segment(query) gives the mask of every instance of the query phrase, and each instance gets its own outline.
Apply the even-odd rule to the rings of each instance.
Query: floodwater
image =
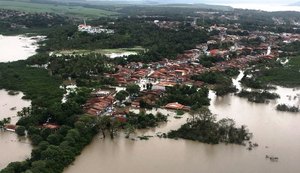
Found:
[[[38,48],[37,41],[43,38],[39,36],[35,37],[15,36],[4,36],[0,35],[0,62],[7,62],[20,60],[25,59],[35,54],[36,54],[36,49]],[[32,148],[28,139],[24,138],[19,138],[14,132],[2,131],[0,129],[0,170],[7,166],[11,162],[24,160],[30,157],[31,152]],[[4,90],[0,90],[0,119],[11,117],[11,124],[15,124],[19,118],[16,116],[18,111],[22,110],[23,107],[27,107],[31,105],[31,101],[21,100],[24,95],[20,93],[14,96],[8,95],[8,92]]]
[[[14,61],[27,59],[29,57],[35,54],[36,54],[36,50],[38,46],[37,42],[45,37],[40,36],[32,37],[28,37],[20,35],[18,36],[4,36],[0,35],[0,62],[9,62]]]
[[[0,119],[11,117],[12,118],[11,123],[11,124],[15,124],[18,120],[18,117],[16,116],[18,111],[22,110],[23,107],[29,107],[31,104],[31,102],[27,100],[23,100],[22,98],[24,95],[24,94],[20,92],[19,94],[15,95],[9,95],[7,91],[3,90],[0,90],[0,112]]]
[[[31,152],[32,148],[29,141],[25,138],[19,138],[14,132],[2,131],[0,129],[0,170],[7,166],[10,162],[19,161],[25,160],[25,159],[30,157]],[[19,94],[14,96],[8,95],[8,92],[4,90],[0,90],[0,121],[1,119],[11,117],[12,119],[10,124],[14,124],[18,121],[18,117],[16,117],[17,111],[21,111],[23,107],[26,107],[30,106],[31,102],[30,101],[22,100],[23,95],[24,94],[20,93]],[[11,108],[15,108],[12,111]]]
[[[153,173],[214,173],[264,173],[268,172],[277,173],[296,173],[300,172],[300,137],[299,133],[300,129],[300,114],[275,111],[276,104],[280,103],[281,99],[272,102],[268,104],[257,104],[248,102],[247,99],[240,98],[234,95],[228,95],[224,97],[218,97],[212,92],[210,92],[211,104],[210,108],[213,113],[217,115],[217,119],[226,118],[231,118],[235,120],[237,125],[247,125],[248,129],[254,134],[252,141],[258,143],[259,147],[255,148],[249,152],[245,146],[220,144],[216,145],[211,145],[185,140],[161,139],[157,137],[151,138],[147,141],[125,139],[123,134],[113,140],[109,139],[101,139],[100,135],[95,138],[90,145],[85,148],[82,153],[75,161],[73,165],[65,169],[64,173],[79,173],[83,172],[94,173],[130,173],[134,172]],[[169,122],[153,129],[138,131],[136,135],[154,135],[158,132],[167,132],[172,129],[177,129],[185,122],[188,115],[185,114],[182,119],[174,119],[175,113],[162,110],[157,110],[166,114],[170,113]],[[280,95],[295,94],[300,93],[300,90],[293,90],[280,87],[278,91]],[[279,157],[278,162],[272,162],[268,159],[266,159],[266,155]],[[299,98],[294,100],[294,104],[297,104]]]

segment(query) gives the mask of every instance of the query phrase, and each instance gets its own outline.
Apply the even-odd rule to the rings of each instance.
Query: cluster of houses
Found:
[[[102,26],[98,26],[96,27],[89,25],[88,26],[84,20],[84,24],[82,24],[78,25],[78,31],[82,32],[86,32],[90,34],[96,34],[103,33],[110,34],[114,34],[114,30],[110,29],[107,29]]]
[[[84,107],[86,113],[92,115],[97,116],[104,113],[108,112],[112,112],[112,107],[115,100],[114,95],[116,94],[116,90],[114,89],[110,89],[102,90],[104,89],[100,89],[96,91],[95,90],[92,94],[92,97],[88,100]]]
[[[242,30],[235,26],[228,28],[221,26],[214,25],[208,28],[208,32],[218,31],[221,34],[212,36],[210,40],[205,43],[197,45],[195,49],[188,50],[178,56],[174,59],[164,59],[158,62],[147,63],[137,62],[132,62],[122,66],[117,66],[118,70],[116,73],[106,74],[106,77],[114,78],[117,82],[119,87],[124,87],[131,83],[139,85],[141,89],[139,96],[130,101],[130,108],[140,108],[142,104],[154,106],[159,99],[164,95],[166,87],[178,84],[191,85],[201,87],[204,83],[200,81],[195,81],[190,78],[194,75],[212,71],[224,71],[231,68],[236,68],[240,69],[245,68],[252,62],[262,59],[272,59],[278,57],[281,52],[279,46],[282,41],[289,42],[295,41],[299,39],[300,35],[296,34],[277,34],[269,32],[265,32],[255,31],[251,32]],[[104,94],[96,95],[88,101],[85,108],[87,113],[94,116],[107,113],[111,115],[115,115],[114,103],[117,102],[113,95],[117,92],[115,91]],[[223,61],[216,61],[212,67],[204,67],[198,60],[206,56],[213,58],[223,58]],[[168,109],[189,111],[190,107],[174,102],[163,106],[163,108]],[[178,23],[154,21],[155,24],[160,27],[175,27]],[[259,40],[259,44],[249,44],[247,43],[253,41]],[[147,83],[151,83],[151,90],[145,88]],[[243,33],[239,35],[227,34],[227,32]],[[221,44],[230,45],[226,47]],[[125,116],[119,113],[118,116]]]
[[[181,23],[182,22],[176,21],[166,21],[154,20],[154,24],[160,28],[169,29],[177,29]]]

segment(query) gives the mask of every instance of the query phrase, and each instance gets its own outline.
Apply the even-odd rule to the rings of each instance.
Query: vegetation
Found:
[[[200,108],[203,106],[209,106],[208,90],[207,88],[203,88],[199,89],[197,87],[193,86],[179,85],[175,85],[174,87],[170,87],[166,88],[166,91],[164,97],[162,97],[159,101],[160,105],[164,105],[163,106],[169,103],[176,102],[177,102],[186,106],[190,106],[193,109]]]
[[[128,84],[126,87],[126,91],[128,92],[130,96],[135,96],[139,94],[140,90],[140,89],[139,85],[133,84]]]
[[[297,57],[293,57],[289,58],[289,62],[285,65],[279,65],[275,67],[267,69],[262,69],[261,73],[258,75],[258,79],[263,82],[266,83],[277,84],[279,85],[291,87],[298,86],[300,85],[300,78],[299,78],[295,76],[299,76],[300,62],[300,56],[295,56]]]
[[[269,87],[261,81],[258,80],[254,78],[248,78],[247,75],[243,75],[245,76],[241,79],[242,86],[243,85],[250,88],[257,89],[269,89]]]
[[[10,89],[8,90],[22,91],[26,95],[24,98],[32,100],[33,105],[43,106],[47,106],[52,103],[60,101],[62,99],[63,91],[58,87],[61,85],[62,81],[60,78],[50,77],[47,70],[39,68],[28,67],[25,61],[17,61],[19,62],[8,63],[10,64],[0,63],[0,88]]]
[[[23,114],[18,124],[21,125],[16,130],[19,135],[24,135],[25,127],[28,131],[28,135],[31,140],[33,145],[35,145],[35,149],[32,151],[31,158],[21,162],[13,162],[0,172],[6,173],[21,172],[34,172],[38,170],[42,170],[42,172],[50,172],[57,173],[62,172],[65,167],[74,161],[76,155],[80,154],[83,147],[88,144],[97,132],[94,118],[82,115],[82,110],[80,106],[84,100],[82,102],[83,95],[83,91],[79,91],[78,95],[74,93],[69,97],[66,103],[61,104],[59,99],[58,103],[54,101],[45,106],[36,105],[36,98],[33,97],[32,107],[28,110],[29,114]],[[56,131],[45,128],[39,128],[38,126],[49,120],[53,123],[61,124],[62,126]],[[47,97],[44,94],[38,93],[41,98]]]
[[[41,66],[47,64],[47,68],[50,74],[62,79],[67,80],[71,79],[75,80],[79,87],[98,87],[102,85],[113,85],[117,82],[112,78],[107,78],[102,75],[105,73],[110,73],[115,71],[114,65],[110,61],[107,57],[97,54],[78,55],[74,56],[70,55],[65,55],[57,57],[58,56],[48,56],[50,55],[40,53],[40,54],[31,57],[26,61],[28,65],[37,66]]]
[[[119,91],[116,95],[115,98],[120,102],[124,101],[126,98],[127,97],[129,96],[128,92],[127,92],[123,90]]]
[[[104,73],[108,73],[114,71],[113,65],[109,63],[106,57],[100,55],[96,55],[90,54],[89,55],[81,56],[65,56],[57,57],[55,56],[50,58],[48,68],[53,75],[59,75],[66,79],[69,77],[74,78],[89,79],[92,77],[90,76],[100,75]]]
[[[245,126],[241,126],[240,128],[236,127],[234,120],[230,119],[223,119],[217,122],[215,116],[206,108],[202,108],[193,118],[188,120],[186,124],[183,125],[177,130],[169,132],[167,136],[170,138],[180,138],[197,141],[212,144],[217,144],[221,142],[228,143],[243,144],[243,142],[250,139],[251,135],[247,130]]]
[[[61,102],[64,91],[59,88],[63,82],[62,77],[67,77],[67,75],[63,75],[66,71],[76,77],[81,77],[81,73],[77,76],[76,68],[73,71],[71,67],[81,62],[77,59],[70,60],[70,63],[60,63],[66,66],[59,66],[60,70],[53,63],[62,60],[59,58],[51,61],[49,70],[52,70],[52,77],[50,72],[44,68],[34,67],[30,66],[35,64],[42,65],[47,63],[49,57],[41,54],[27,60],[0,64],[0,87],[16,91],[21,91],[25,93],[25,97],[32,101],[31,107],[22,109],[18,114],[21,119],[17,122],[18,127],[16,130],[17,134],[21,136],[25,135],[25,128],[35,148],[32,152],[31,158],[21,162],[13,162],[0,172],[2,173],[25,172],[34,172],[38,171],[56,173],[62,172],[65,167],[74,161],[76,155],[80,154],[83,147],[89,143],[98,130],[95,125],[96,119],[83,115],[83,111],[82,106],[88,98],[91,90],[87,88],[80,88],[75,92],[69,94],[65,103]],[[51,130],[47,128],[40,128],[45,122],[56,124],[60,127],[57,131]],[[88,67],[97,68],[96,62]],[[81,67],[81,71],[87,67]],[[4,121],[1,125],[2,127],[5,123]]]
[[[11,119],[10,116],[9,118],[5,118],[1,120],[0,121],[0,130],[3,130],[5,125],[6,124],[10,123]]]
[[[199,59],[200,64],[204,65],[203,66],[208,68],[213,66],[213,64],[217,62],[221,62],[225,60],[224,58],[219,57],[215,57],[203,55],[203,57],[202,55]]]
[[[16,132],[18,136],[25,136],[26,135],[25,130],[26,130],[24,126],[19,126],[16,128]]]
[[[80,154],[81,149],[92,140],[93,135],[96,131],[93,127],[93,120],[91,117],[81,116],[78,120],[74,125],[74,127],[62,126],[59,130],[55,132],[48,129],[40,129],[33,127],[30,128],[28,132],[32,140],[34,141],[33,144],[37,146],[35,148],[31,154],[31,158],[25,161],[21,162],[15,162],[11,163],[4,169],[0,172],[6,173],[21,172],[35,172],[37,171],[58,173],[63,171],[64,167],[68,165],[74,161],[76,155]]]
[[[143,129],[148,128],[155,127],[161,122],[166,122],[168,117],[160,113],[158,113],[155,115],[151,114],[147,114],[143,111],[142,111],[138,114],[134,114],[136,113],[131,112],[125,116],[127,116],[127,123],[134,127],[135,127],[138,129]]]
[[[192,80],[201,81],[202,81],[208,84],[212,84],[214,85],[213,90],[215,90],[217,95],[220,96],[221,96],[225,95],[229,93],[233,93],[237,91],[237,89],[233,86],[231,77],[235,75],[237,73],[236,70],[232,69],[230,69],[226,71],[225,74],[220,72],[209,72],[197,75],[193,75],[191,78]],[[227,74],[229,75],[226,75]]]
[[[123,128],[125,131],[127,139],[130,135],[130,134],[134,133],[135,129],[143,129],[153,127],[155,127],[159,124],[157,123],[166,122],[168,117],[160,113],[155,114],[157,115],[150,114],[152,113],[148,114],[144,111],[142,111],[138,114],[136,114],[132,112],[127,113],[126,115],[126,119],[125,121],[121,121],[121,120],[115,117],[105,116],[98,117],[96,123],[97,128],[99,129],[105,139],[106,133],[110,133],[109,134],[112,139],[118,132],[120,128]]]
[[[300,41],[294,41],[296,42],[291,42],[293,43],[283,45],[283,48],[282,48],[284,52],[289,52],[289,54],[292,54],[299,55],[300,51],[299,53],[300,43]]]
[[[290,106],[283,104],[279,104],[279,106],[278,104],[276,108],[278,111],[289,112],[299,112],[299,110],[300,112],[299,107],[294,106]]]
[[[70,19],[64,16],[58,15],[59,14],[47,13],[42,14],[38,13],[27,13],[18,11],[1,9],[0,7],[0,19],[1,17],[0,26],[0,30],[1,34],[22,34],[26,33],[31,32],[39,33],[47,31],[55,26],[62,26],[70,23]],[[0,5],[1,3],[3,1],[0,1]]]
[[[94,22],[98,25],[102,25],[115,30],[115,34],[107,34],[103,33],[99,34],[90,34],[77,31],[77,26],[62,27],[58,27],[47,34],[48,40],[44,41],[45,45],[40,48],[40,51],[49,51],[82,49],[89,50],[110,49],[123,48],[125,47],[130,48],[138,46],[145,48],[147,52],[134,55],[128,56],[126,61],[120,58],[116,60],[119,64],[136,61],[147,62],[158,61],[164,58],[174,58],[178,53],[182,53],[186,50],[194,48],[196,44],[207,42],[208,36],[204,30],[197,30],[191,27],[185,27],[182,25],[178,30],[166,29],[160,28],[154,24],[152,18],[150,22],[139,18],[121,18],[118,19],[107,21],[107,19],[100,19]],[[114,24],[109,24],[110,22],[114,22]]]
[[[300,63],[300,57],[298,56],[293,56],[295,57],[282,58],[284,59],[281,58],[275,61],[275,60],[262,61],[258,64],[254,66],[251,70],[247,70],[244,77],[241,82],[242,82],[242,84],[248,87],[258,89],[268,89],[273,88],[269,86],[273,84],[275,85],[279,85],[288,87],[292,87],[299,86],[300,84],[300,79],[296,77],[294,77],[299,75]],[[246,78],[247,74],[253,76],[250,78]],[[289,61],[285,64],[282,64],[282,61],[287,61],[285,60]]]
[[[46,4],[30,2],[10,1],[0,0],[0,5],[2,9],[7,9],[21,11],[32,13],[55,13],[63,15],[73,16],[80,17],[93,17],[93,18],[106,16],[117,15],[117,13],[115,12],[104,10],[79,6],[74,6],[59,4],[60,5],[54,4]]]
[[[248,98],[248,101],[258,103],[266,103],[268,99],[269,100],[273,100],[279,98],[280,98],[278,94],[274,93],[269,93],[271,92],[265,91],[261,92],[255,91],[250,92],[245,90],[242,90],[241,92],[237,94],[239,97]]]
[[[10,63],[0,63],[0,88],[25,92],[25,98],[32,100],[32,106],[24,109],[18,113],[20,117],[17,131],[18,135],[25,135],[25,131],[35,147],[30,158],[22,162],[13,162],[0,173],[39,172],[58,173],[73,162],[75,158],[100,130],[105,138],[107,132],[112,139],[122,127],[128,137],[133,133],[135,129],[155,127],[160,123],[167,121],[167,116],[160,114],[155,115],[142,112],[136,114],[131,112],[126,114],[126,120],[123,116],[118,117],[102,116],[95,118],[85,115],[83,107],[90,95],[91,89],[105,85],[115,85],[116,81],[112,78],[105,77],[105,73],[113,73],[118,70],[117,65],[125,65],[131,62],[153,62],[165,59],[173,59],[186,50],[192,49],[201,43],[205,43],[213,36],[218,36],[219,32],[208,33],[204,28],[193,26],[194,16],[199,17],[198,8],[190,5],[186,8],[181,5],[172,5],[172,7],[124,6],[120,7],[110,6],[94,6],[86,4],[70,3],[69,5],[58,3],[54,4],[47,1],[34,0],[30,1],[25,0],[21,2],[13,1],[0,1],[1,8],[0,13],[0,32],[20,32],[37,31],[46,35],[47,39],[41,42],[37,55],[32,57],[27,60]],[[208,88],[198,88],[194,86],[177,85],[168,88],[157,104],[164,107],[167,103],[176,102],[191,107],[192,118],[179,129],[168,134],[169,138],[181,138],[216,144],[220,142],[241,144],[251,137],[245,127],[237,128],[233,120],[227,119],[216,121],[215,117],[204,107],[209,105]],[[284,66],[272,61],[264,63],[258,67],[262,69],[255,79],[263,84],[276,81],[275,79],[284,76],[286,80],[278,80],[284,82],[293,80],[292,84],[297,84],[298,78],[291,78],[298,75],[298,58],[294,58],[289,64],[291,71],[286,70]],[[272,16],[267,13],[236,10],[239,19],[233,23],[241,23],[241,28],[249,28],[249,30],[266,29],[291,31],[291,33],[300,32],[290,25],[274,27]],[[202,81],[213,86],[219,96],[236,90],[232,85],[231,77],[238,74],[238,69],[228,69],[225,73],[213,72],[193,76],[192,79]],[[87,22],[95,27],[101,25],[105,28],[114,30],[115,34],[89,34],[85,32],[79,32],[77,26],[82,20],[74,17],[98,17]],[[232,15],[232,12],[219,11],[210,18],[204,15],[200,25],[206,27],[216,24],[232,24],[230,20],[220,19],[217,15]],[[140,86],[133,84],[126,86],[126,91],[117,92],[116,99],[122,102],[128,96],[136,97],[140,91]],[[129,49],[138,50],[139,54],[129,56],[125,58],[110,59],[102,55],[110,51],[123,51]],[[249,93],[242,91],[240,95],[255,101],[278,98],[274,94],[266,92],[260,93]],[[79,89],[69,94],[65,103],[61,102],[64,92],[60,87],[65,82],[75,82]],[[201,56],[198,62],[206,67],[212,67],[216,62],[226,61],[223,57]],[[153,20],[168,21],[176,21],[176,27],[161,27],[155,24]],[[255,45],[261,43],[261,37],[248,40],[242,40],[241,44]],[[209,48],[229,48],[233,43],[225,43],[221,45],[213,45]],[[111,16],[118,13],[127,17],[111,18],[97,18],[102,15]],[[57,125],[58,129],[52,130],[43,125],[47,123]],[[249,31],[227,31],[234,32],[242,36],[249,35]],[[265,63],[270,67],[277,69],[278,73],[269,72],[273,69],[264,69]],[[62,56],[48,56],[51,51],[58,54],[62,52]],[[265,22],[266,26],[257,26],[252,19],[258,20],[259,25]],[[4,120],[0,122],[0,129],[8,121]],[[147,102],[141,102],[141,107],[148,107]],[[19,12],[12,10],[3,10],[3,8],[20,10],[26,12]],[[299,20],[298,15],[293,15],[295,21]],[[152,86],[147,85],[147,89],[151,90]],[[177,111],[178,116],[184,112]],[[209,14],[211,10],[203,10]],[[141,137],[141,139],[148,139],[148,137]],[[295,43],[293,50],[297,48]],[[277,13],[272,15],[281,16]]]

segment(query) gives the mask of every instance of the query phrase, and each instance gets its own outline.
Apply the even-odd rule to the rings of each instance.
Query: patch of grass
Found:
[[[298,56],[290,58],[290,60],[286,65],[269,69],[263,71],[263,75],[259,76],[258,80],[259,80],[265,83],[277,84],[278,85],[293,87],[296,86],[300,86],[300,77],[299,79],[300,73],[300,56]]]
[[[90,8],[79,6],[56,5],[54,4],[43,4],[28,2],[8,1],[0,1],[0,8],[3,9],[8,9],[27,12],[32,13],[45,13],[45,12],[61,14],[72,16],[85,17],[92,17],[90,18],[109,16],[117,15],[117,13],[115,12],[105,10]]]

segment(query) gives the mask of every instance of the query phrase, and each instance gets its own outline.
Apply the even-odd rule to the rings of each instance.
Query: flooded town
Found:
[[[57,1],[12,1],[0,0],[0,154],[0,173],[104,173],[139,172],[178,173],[187,172],[236,173],[243,172],[250,173],[281,172],[296,173],[300,172],[300,139],[298,135],[300,119],[300,12],[276,10],[271,12],[260,10],[236,8],[223,3],[200,4],[195,1],[178,3],[147,2]],[[291,3],[291,8],[298,6],[297,2]]]

